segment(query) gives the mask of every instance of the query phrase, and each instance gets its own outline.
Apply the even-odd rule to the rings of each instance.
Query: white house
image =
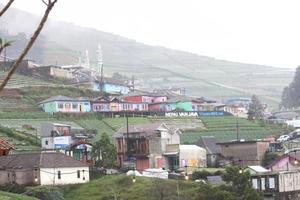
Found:
[[[71,157],[61,153],[40,153],[40,185],[56,185],[69,184],[84,183],[89,181],[89,167],[86,163],[76,160]]]
[[[54,152],[42,152],[40,153],[10,154],[10,155],[0,157],[0,185],[15,183],[21,185],[56,185],[71,184],[84,183],[89,181],[89,167],[86,163],[73,159],[73,158],[62,153]]]
[[[199,167],[206,167],[206,150],[203,148],[196,145],[180,145],[179,147],[180,151],[179,155],[180,165],[182,168],[187,166],[192,171],[198,168]]]

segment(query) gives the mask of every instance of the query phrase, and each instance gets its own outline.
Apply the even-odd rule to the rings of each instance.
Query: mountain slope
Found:
[[[103,50],[104,64],[105,74],[110,74],[114,72],[119,72],[130,76],[133,75],[138,79],[137,86],[143,89],[163,88],[171,86],[185,88],[189,95],[198,96],[203,96],[220,99],[226,99],[233,96],[248,96],[255,94],[261,96],[263,100],[274,105],[278,104],[283,87],[287,85],[291,80],[294,72],[272,67],[248,64],[225,61],[181,51],[154,46],[147,45],[116,35],[100,31],[90,28],[81,27],[70,23],[60,22],[49,20],[42,34],[29,55],[30,58],[46,64],[73,64],[77,62],[79,56],[83,57],[85,50],[88,49],[91,62],[95,67],[96,63],[96,52],[97,46],[100,42]],[[28,38],[38,21],[38,17],[34,15],[15,9],[11,9],[0,19],[0,26],[3,31],[0,37],[8,36],[22,32],[26,34],[18,34],[18,39],[13,47],[9,48],[7,52],[9,56],[15,57],[20,49],[24,46],[26,38]],[[26,23],[22,23],[22,19],[26,19]]]

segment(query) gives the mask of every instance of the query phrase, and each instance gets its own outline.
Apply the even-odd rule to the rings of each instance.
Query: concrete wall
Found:
[[[266,151],[268,150],[269,144],[268,142],[242,142],[238,143],[224,144],[220,145],[221,149],[221,153],[224,157],[233,159],[236,163],[234,164],[244,165],[242,166],[255,165],[260,165],[262,164],[262,160]],[[240,161],[241,159],[240,163],[237,163],[239,159]]]
[[[57,106],[56,102],[47,102],[45,103],[40,105],[40,106],[44,111],[48,113],[52,113],[57,112]]]
[[[176,105],[176,109],[182,110],[185,111],[193,111],[192,107],[192,103],[190,102],[178,102]]]
[[[20,185],[28,185],[39,184],[37,183],[39,182],[35,183],[35,177],[36,175],[39,181],[39,172],[34,170],[35,169],[30,170],[26,169],[17,169],[15,170],[0,170],[0,185],[2,185],[16,183]]]
[[[69,71],[65,69],[55,67],[51,67],[50,70],[50,75],[52,76],[68,79],[72,79],[73,77],[72,73]]]
[[[91,106],[90,101],[58,101],[57,104],[56,111],[59,112],[73,113],[74,111],[75,113],[82,112],[90,112],[91,110]],[[73,107],[73,105],[77,105],[77,107]],[[58,106],[60,105],[63,105],[63,107]]]
[[[110,108],[109,103],[100,103],[94,102],[96,103],[92,103],[92,111],[97,112],[109,112],[110,110]]]
[[[167,148],[167,145],[170,144],[180,144],[180,135],[178,134],[171,134],[166,130],[161,130],[161,146],[162,152],[166,152]]]
[[[89,181],[89,168],[87,167],[71,167],[69,168],[41,168],[40,171],[40,181],[41,185],[56,185],[71,184],[84,183]],[[61,171],[61,179],[58,179],[58,171]],[[80,178],[77,177],[77,170],[80,170]],[[84,170],[84,174],[85,180],[83,178],[83,171],[81,170]]]
[[[54,149],[54,144],[53,137],[45,137],[41,139],[42,147],[42,149]]]
[[[0,185],[4,185],[9,183],[9,181],[8,172],[4,170],[0,170]]]

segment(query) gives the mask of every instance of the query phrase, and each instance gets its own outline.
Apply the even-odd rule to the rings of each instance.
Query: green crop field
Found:
[[[258,139],[262,139],[267,136],[274,135],[278,135],[284,132],[286,128],[275,125],[263,124],[259,122],[253,122],[246,119],[241,118],[229,117],[203,117],[201,118],[207,130],[198,131],[194,131],[196,132],[190,131],[184,132],[181,136],[181,143],[194,143],[198,141],[201,136],[215,136],[219,142],[223,142],[236,139],[237,137],[237,123],[238,125],[238,130],[239,138],[249,140]]]
[[[123,126],[126,126],[126,118],[122,117],[118,117],[120,118],[105,118],[101,120],[97,119],[85,119],[75,120],[76,123],[85,128],[89,129],[93,129],[97,130],[98,133],[94,139],[94,141],[98,140],[100,137],[102,135],[100,134],[105,132],[111,136],[119,129]],[[145,117],[136,117],[132,118],[128,118],[129,125],[130,124],[138,124],[151,123],[151,120]]]

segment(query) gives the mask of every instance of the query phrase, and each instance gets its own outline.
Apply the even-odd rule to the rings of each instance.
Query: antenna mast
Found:
[[[103,56],[102,49],[100,43],[98,44],[97,55],[97,71],[99,75],[100,73],[100,92],[103,92],[103,85],[104,87],[103,82]]]

